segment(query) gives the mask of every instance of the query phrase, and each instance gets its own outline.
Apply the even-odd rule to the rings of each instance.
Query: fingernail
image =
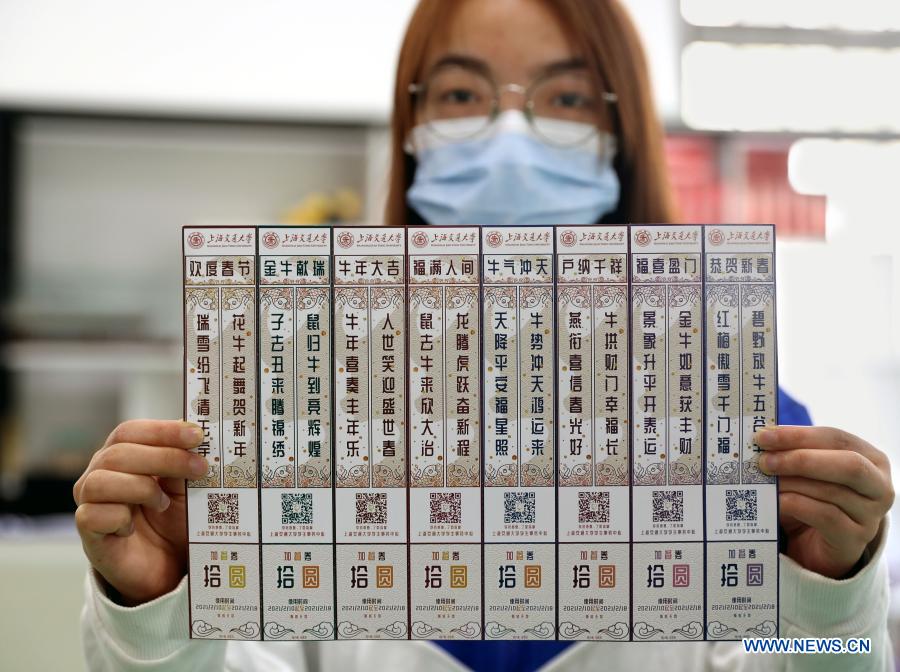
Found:
[[[189,423],[182,430],[182,437],[185,443],[187,443],[193,446],[197,445],[203,438],[203,430],[197,425]]]
[[[754,440],[760,447],[773,447],[777,445],[778,439],[778,435],[776,431],[774,431],[774,427],[765,427],[758,430],[757,431],[754,436]]]
[[[160,500],[159,511],[162,512],[166,511],[169,507],[171,503],[170,497],[164,492],[163,492]]]
[[[765,453],[759,456],[759,466],[762,471],[768,474],[772,475],[776,470],[781,456],[775,453]]]
[[[192,455],[190,459],[189,465],[191,473],[197,476],[206,476],[208,469],[208,463],[201,455]]]

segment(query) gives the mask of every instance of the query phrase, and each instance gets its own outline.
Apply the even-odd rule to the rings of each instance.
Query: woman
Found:
[[[86,654],[92,669],[193,670],[400,667],[458,670],[461,662],[475,668],[617,669],[666,665],[666,669],[891,669],[886,623],[887,587],[882,552],[893,494],[887,457],[862,439],[833,428],[788,426],[762,431],[757,440],[765,450],[761,468],[780,477],[780,515],[788,539],[781,563],[783,636],[872,637],[870,656],[744,656],[738,643],[636,645],[488,642],[434,644],[422,642],[232,643],[188,640],[183,479],[205,473],[206,461],[186,451],[199,443],[196,428],[186,423],[142,420],[120,424],[75,485],[76,519],[91,564],[83,626]],[[389,224],[659,222],[674,220],[661,149],[661,131],[654,120],[645,65],[636,34],[620,5],[611,0],[423,0],[412,20],[400,55],[393,125],[393,161],[386,218]],[[782,396],[780,417],[804,425],[805,413]]]

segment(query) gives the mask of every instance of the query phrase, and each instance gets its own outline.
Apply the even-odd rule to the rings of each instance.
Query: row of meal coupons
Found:
[[[727,639],[778,634],[777,483],[759,470],[754,431],[777,420],[774,228],[770,226],[623,225],[534,227],[186,227],[183,232],[185,417],[205,430],[198,452],[210,463],[206,477],[188,483],[190,621],[192,638],[252,640],[411,639],[493,639],[637,641]]]

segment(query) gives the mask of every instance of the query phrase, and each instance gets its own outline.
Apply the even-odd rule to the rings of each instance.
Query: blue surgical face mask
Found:
[[[595,133],[588,142],[572,147],[558,147],[536,137],[522,111],[510,109],[499,116],[487,134],[463,141],[448,141],[441,138],[459,136],[460,126],[473,121],[465,119],[440,121],[414,128],[407,143],[407,151],[414,154],[418,163],[413,183],[407,193],[407,203],[432,225],[473,225],[517,224],[521,225],[592,224],[617,207],[621,186],[612,164],[616,141],[609,133]],[[586,137],[585,125],[577,122],[555,122],[563,134],[568,130],[575,137]]]

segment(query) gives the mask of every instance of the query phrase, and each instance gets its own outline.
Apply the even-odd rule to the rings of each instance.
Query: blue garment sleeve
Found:
[[[805,406],[786,393],[780,386],[778,389],[778,425],[798,425],[809,426],[813,424],[809,413]]]

